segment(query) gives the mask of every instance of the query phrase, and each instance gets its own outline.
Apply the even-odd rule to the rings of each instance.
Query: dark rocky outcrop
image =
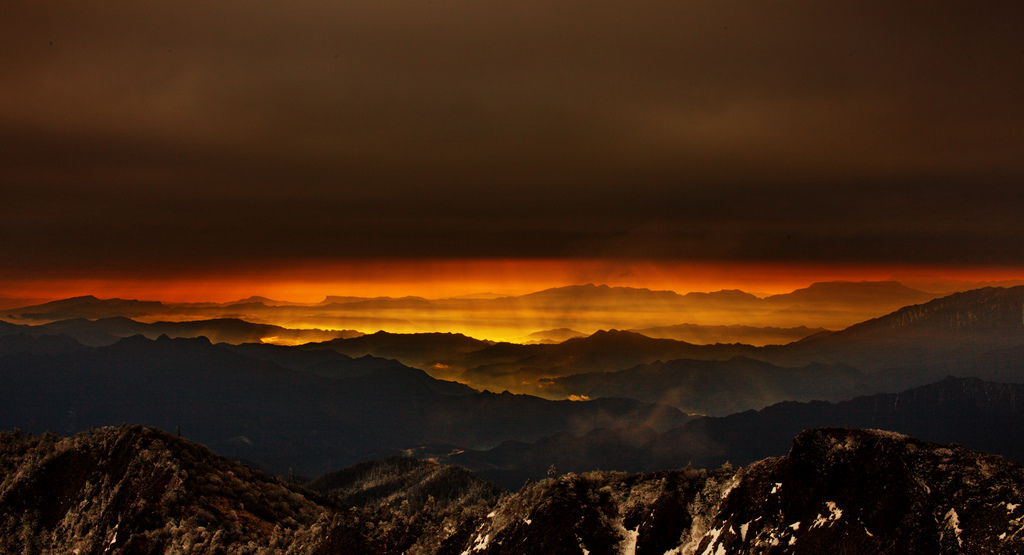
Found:
[[[525,486],[517,495],[506,498],[475,533],[467,548],[482,554],[529,553],[671,553],[676,554],[867,553],[1019,553],[1024,547],[1024,539],[1019,532],[1024,526],[1024,470],[1018,465],[960,447],[927,443],[889,432],[830,428],[807,431],[797,437],[788,456],[765,460],[736,471],[726,466],[714,471],[682,470],[634,476],[609,473],[570,475]]]
[[[305,491],[213,454],[206,448],[152,428],[129,426],[85,432],[67,439],[48,434],[37,438],[8,433],[0,434],[0,553],[148,554],[153,553],[246,553],[243,549],[224,550],[230,546],[258,545],[282,548],[307,541],[313,529],[330,522],[332,508]]]
[[[127,426],[86,432],[71,438],[0,433],[0,553],[154,554],[269,554],[318,555],[341,554],[667,554],[885,553],[928,554],[1020,553],[1024,546],[1024,467],[959,446],[929,443],[891,432],[829,428],[808,430],[797,437],[789,454],[736,469],[726,465],[714,470],[682,469],[635,475],[602,471],[554,476],[526,484],[518,493],[501,495],[463,471],[428,461],[396,458],[364,464],[313,482],[324,494],[292,485],[215,455],[201,446],[151,428]]]

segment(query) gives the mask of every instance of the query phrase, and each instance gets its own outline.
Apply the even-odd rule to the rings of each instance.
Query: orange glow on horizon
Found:
[[[0,284],[0,296],[56,299],[84,295],[170,302],[229,302],[256,295],[282,301],[317,303],[329,296],[382,297],[416,296],[431,299],[490,294],[505,296],[520,295],[560,286],[590,283],[674,291],[680,293],[739,289],[762,296],[793,291],[819,281],[879,281],[902,275],[970,281],[1012,280],[1024,278],[1024,268],[986,267],[975,268],[759,263],[680,262],[623,260],[484,259],[480,260],[378,260],[343,262],[285,264],[263,271],[243,271],[222,275],[189,274],[135,277],[122,276],[34,279],[10,279]]]

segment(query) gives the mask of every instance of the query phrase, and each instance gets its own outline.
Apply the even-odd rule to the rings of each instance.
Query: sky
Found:
[[[93,290],[186,297],[303,292],[309,295],[408,291],[415,294],[524,290],[565,281],[711,290],[732,285],[767,290],[818,277],[877,279],[909,269],[958,277],[1024,277],[1024,31],[1024,14],[1014,2],[510,1],[180,1],[176,2],[9,0],[0,4],[0,235],[0,295]]]

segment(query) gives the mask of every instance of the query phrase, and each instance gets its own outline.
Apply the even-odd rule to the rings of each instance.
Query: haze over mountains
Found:
[[[145,323],[207,319],[238,319],[293,329],[360,330],[366,332],[382,330],[399,333],[451,331],[481,338],[527,342],[532,332],[565,328],[588,335],[600,329],[625,329],[648,330],[651,336],[681,339],[693,342],[739,342],[757,345],[791,342],[801,333],[813,334],[817,329],[838,329],[938,296],[891,282],[824,282],[785,294],[762,298],[738,290],[680,294],[674,292],[590,284],[560,287],[514,297],[427,299],[417,297],[389,298],[329,297],[317,304],[300,304],[255,297],[228,303],[173,303],[102,298],[86,296],[1,310],[0,318],[14,323],[37,324],[80,318],[126,317]],[[294,332],[289,336],[277,336],[279,342],[300,342],[316,340],[315,336]],[[698,326],[738,326],[705,329]]]
[[[251,310],[311,310],[340,306],[337,298],[316,306],[266,305],[267,299],[247,299],[247,303],[170,305],[154,301],[102,300],[86,296],[8,311],[3,316],[18,324],[0,321],[0,334],[66,335],[85,345],[106,346],[133,335],[206,338],[227,343],[267,342],[302,345],[305,350],[331,349],[353,357],[372,356],[396,359],[440,379],[457,380],[479,389],[541,395],[550,398],[605,396],[615,380],[659,368],[661,376],[647,393],[634,389],[632,394],[652,401],[657,391],[684,411],[723,414],[734,409],[757,408],[782,400],[838,399],[836,395],[898,390],[953,375],[977,375],[998,381],[1012,378],[1017,367],[1014,349],[1020,348],[1021,323],[1016,314],[1021,288],[985,288],[901,308],[834,333],[807,328],[676,325],[630,332],[612,329],[583,336],[563,327],[558,334],[569,339],[528,344],[497,343],[452,333],[407,333],[379,332],[367,335],[355,330],[296,329],[229,318],[171,322],[158,319],[172,314],[235,311],[242,305]],[[893,303],[894,298],[929,296],[892,282],[816,284],[792,293],[760,299],[741,292],[679,295],[669,292],[587,285],[560,288],[515,298],[430,301],[419,299],[346,300],[347,304],[378,304],[385,315],[397,305],[453,302],[514,304],[523,307],[544,299],[548,312],[570,311],[571,304],[586,305],[589,312],[615,311],[624,318],[648,311],[648,302],[665,302],[658,309],[665,313],[683,298],[697,298],[703,303],[748,305],[753,301],[785,307],[787,311],[833,312],[849,304]],[[791,376],[811,364],[825,364],[840,380],[811,380],[798,390],[766,386],[770,372],[759,369],[763,384],[744,383],[740,373],[732,377],[736,387],[761,391],[762,404],[728,403],[717,409],[706,398],[697,405],[683,403],[673,380],[695,380],[694,363],[665,365],[677,359],[717,361],[721,367],[738,356],[732,367],[744,366],[743,358],[762,361]],[[763,338],[773,334],[809,335],[797,341],[762,346],[724,341],[711,341],[709,335],[719,330],[732,340],[745,334]],[[683,329],[706,336],[702,343],[652,336],[659,332]],[[501,311],[487,314],[490,318],[503,319]]]
[[[131,422],[178,430],[222,453],[251,460],[275,472],[289,468],[312,476],[379,455],[416,451],[444,458],[457,451],[484,453],[507,442],[543,446],[555,436],[578,446],[628,437],[636,456],[652,461],[716,461],[723,439],[703,438],[701,449],[653,455],[651,450],[668,432],[697,424],[692,414],[722,418],[787,402],[844,402],[853,398],[913,391],[951,375],[1000,383],[1024,382],[1024,287],[978,289],[912,305],[835,332],[822,331],[792,343],[761,346],[732,343],[696,344],[613,329],[546,344],[495,343],[458,334],[295,330],[231,318],[175,322],[139,322],[118,313],[153,319],[174,312],[236,310],[242,305],[277,311],[343,306],[337,298],[316,307],[268,306],[263,298],[225,305],[168,305],[158,302],[77,298],[9,311],[7,317],[25,322],[75,315],[74,319],[33,325],[5,323],[0,327],[0,371],[12,387],[5,389],[0,424],[40,433],[47,429],[71,434],[93,426]],[[672,304],[680,301],[747,306],[754,302],[824,311],[847,303],[923,294],[893,283],[815,285],[784,298],[761,299],[739,292],[692,295],[587,285],[544,291],[517,298],[458,300],[527,306],[540,300],[565,310],[580,297],[609,312],[655,300]],[[863,420],[829,417],[825,405],[812,405],[806,419],[820,425],[859,425]],[[544,470],[509,458],[504,464],[517,479]],[[422,299],[346,300],[389,307],[432,303]],[[546,460],[536,448],[518,449],[522,460]],[[264,344],[271,337],[308,341],[294,346]],[[739,432],[731,428],[711,435],[722,438]],[[790,437],[801,430],[782,426]],[[623,467],[638,471],[654,467]]]
[[[350,304],[387,313],[446,302],[541,306],[576,317],[573,296],[595,303],[588,314],[612,314],[702,303],[745,313],[752,305],[782,307],[786,315],[840,312],[844,304],[923,295],[895,283],[815,285],[781,298],[759,299],[743,292],[691,295],[585,285],[511,298],[434,301],[423,299],[332,299],[312,307],[252,298],[243,303],[182,305],[85,297],[14,309],[0,325],[0,429],[68,435],[128,422],[165,430],[109,429],[67,440],[8,437],[7,468],[38,468],[39,475],[61,480],[72,459],[101,490],[136,491],[105,473],[120,460],[138,471],[130,484],[169,475],[176,500],[157,520],[143,522],[137,508],[167,495],[159,478],[124,507],[134,527],[114,541],[109,523],[83,504],[51,507],[44,480],[4,477],[2,511],[43,510],[39,520],[17,518],[0,536],[6,546],[44,545],[54,530],[70,531],[85,546],[105,541],[116,553],[176,544],[211,547],[228,537],[299,552],[332,553],[345,546],[359,546],[353,553],[417,551],[424,553],[513,552],[520,549],[600,552],[630,543],[667,550],[689,546],[757,551],[775,541],[825,546],[833,529],[866,550],[884,536],[888,545],[945,545],[951,532],[961,542],[990,542],[977,522],[1006,527],[1020,521],[955,504],[966,489],[939,476],[952,465],[969,475],[978,456],[959,447],[941,448],[878,432],[803,430],[826,427],[883,429],[1024,461],[1024,287],[976,289],[906,305],[835,332],[804,327],[668,326],[689,333],[809,334],[792,342],[760,345],[718,341],[695,343],[613,328],[584,335],[567,328],[547,328],[561,342],[513,343],[479,339],[458,333],[296,329],[237,318],[241,311],[333,311]],[[823,490],[807,473],[808,460],[823,472],[862,482],[867,473],[913,468],[907,477],[944,494],[929,510],[899,508],[900,500],[920,495],[914,487],[886,501],[908,522],[926,522],[940,510],[940,526],[910,538],[891,535],[863,497],[853,491]],[[1018,506],[1020,467],[996,458],[983,460],[999,474],[970,477],[994,489],[970,493],[1007,507]],[[680,511],[685,504],[692,520],[644,520],[636,509]],[[762,494],[781,482],[800,492],[778,506]],[[230,461],[208,462],[186,439],[251,467],[243,471]],[[308,484],[320,494],[276,484],[258,470]],[[370,529],[335,512],[346,505],[381,526]],[[65,497],[78,500],[85,485],[72,475]],[[182,510],[207,515],[191,524],[177,524]],[[829,503],[859,515],[856,523],[844,521]],[[764,474],[743,489],[722,484]],[[944,525],[951,511],[977,519]],[[197,532],[225,526],[220,541]],[[156,456],[169,471],[143,469]],[[151,454],[131,460],[125,444]],[[801,534],[790,520],[816,523]],[[480,478],[519,494],[507,497]],[[595,472],[655,473],[651,478]],[[545,476],[562,472],[580,473],[553,481]],[[728,462],[750,468],[712,470]],[[215,318],[172,321],[185,314]]]
[[[212,345],[206,338],[149,340],[137,335],[107,347],[85,347],[68,338],[58,344],[21,335],[2,338],[0,373],[9,385],[1,394],[0,420],[6,428],[71,433],[96,426],[135,422],[177,431],[227,454],[256,461],[281,473],[291,467],[301,473],[316,475],[367,459],[372,452],[429,443],[488,446],[504,439],[532,440],[561,431],[585,432],[593,428],[627,422],[667,429],[688,419],[677,409],[622,399],[608,399],[589,403],[559,402],[508,394],[480,393],[464,385],[436,380],[422,371],[384,360],[295,352],[283,357],[262,353],[247,356],[245,346]]]
[[[1024,553],[1024,481],[1020,406],[1024,376],[1024,71],[1021,6],[1014,2],[428,2],[58,2],[13,0],[0,7],[0,184],[0,555],[700,555]]]

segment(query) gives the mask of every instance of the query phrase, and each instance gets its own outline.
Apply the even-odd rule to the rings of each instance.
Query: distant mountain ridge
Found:
[[[836,332],[818,332],[792,343],[758,346],[739,344],[694,344],[677,340],[648,337],[634,332],[603,329],[586,337],[571,337],[562,343],[526,345],[486,341],[455,333],[396,334],[383,331],[359,337],[355,331],[297,330],[227,318],[199,321],[142,323],[122,317],[64,320],[36,326],[0,322],[0,334],[69,334],[87,345],[108,345],[129,334],[140,333],[152,338],[162,336],[204,336],[226,342],[269,341],[296,343],[312,339],[336,338],[302,347],[314,350],[329,348],[353,357],[372,356],[395,359],[442,379],[463,381],[477,388],[554,397],[544,381],[576,375],[623,371],[640,365],[684,359],[722,361],[739,356],[768,362],[777,366],[800,368],[812,363],[851,366],[865,373],[866,388],[854,387],[850,393],[896,391],[940,379],[943,375],[977,376],[1004,381],[1024,380],[1024,363],[1019,352],[1024,349],[1024,326],[1021,315],[1024,296],[1024,286],[1009,289],[985,288],[905,307]],[[85,297],[69,301],[64,305],[95,304],[97,299]],[[904,290],[900,285],[881,284],[879,291]],[[866,284],[839,284],[843,287],[862,287]],[[827,392],[822,398],[833,399]]]
[[[653,338],[673,339],[695,344],[738,343],[760,346],[772,344],[781,345],[788,344],[816,334],[830,331],[823,328],[809,328],[805,326],[789,328],[744,326],[740,325],[714,326],[684,323],[666,326],[629,330]]]
[[[540,381],[579,375],[621,371],[637,365],[680,359],[719,361],[741,356],[787,367],[802,367],[812,363],[851,366],[864,372],[866,389],[854,388],[851,393],[896,391],[930,382],[949,374],[960,376],[977,376],[1008,381],[1024,381],[1024,286],[1009,289],[989,288],[965,292],[907,307],[836,332],[821,332],[789,344],[758,347],[746,345],[697,345],[666,339],[652,339],[632,332],[601,331],[585,338],[573,338],[561,344],[524,346],[496,345],[452,360],[467,369],[460,378],[472,383],[524,388],[530,383],[542,395],[544,390]]]
[[[644,472],[692,465],[699,468],[714,468],[726,462],[745,464],[785,453],[793,436],[808,428],[833,427],[885,429],[941,443],[957,442],[973,449],[999,455],[1024,464],[1024,384],[991,383],[975,378],[951,378],[898,393],[862,396],[834,403],[819,401],[778,403],[758,411],[751,410],[722,417],[706,417],[693,420],[675,429],[659,433],[649,428],[620,427],[594,430],[585,434],[560,434],[543,438],[533,443],[507,442],[488,451],[467,450],[440,457],[440,461],[464,466],[505,487],[515,488],[525,480],[542,478],[550,464],[565,471],[580,472],[595,468],[633,472]]]
[[[52,299],[41,298],[19,297],[15,297],[0,295],[0,311],[14,309],[27,306],[38,305],[49,301]]]
[[[0,322],[0,428],[68,433],[127,421],[177,431],[224,454],[281,474],[326,475],[314,493],[222,459],[180,437],[150,428],[106,428],[67,439],[0,432],[0,552],[218,553],[424,553],[717,553],[824,552],[839,545],[851,553],[1017,553],[1024,549],[1024,469],[1024,375],[1024,286],[979,289],[911,305],[834,332],[822,332],[786,345],[698,345],[611,329],[545,346],[498,343],[453,333],[373,334],[294,347],[256,343],[214,344],[209,339],[131,336],[98,347],[82,344],[63,332],[103,339],[104,330],[128,331],[146,325],[127,318],[65,320],[38,326]],[[443,371],[493,383],[531,387],[593,400],[571,401],[485,391],[434,377]],[[163,324],[245,330],[275,331],[239,320]],[[678,409],[701,401],[723,407],[716,416],[695,418]],[[366,461],[380,453],[418,453],[435,461]],[[458,464],[517,493],[501,496],[482,481],[445,464]],[[61,306],[90,305],[99,300],[80,298]]]
[[[586,334],[567,328],[560,328],[558,329],[544,330],[528,334],[523,343],[527,344],[536,343],[560,343],[568,339],[578,337],[584,337]]]
[[[173,322],[160,321],[151,323],[139,322],[123,316],[112,316],[93,320],[78,318],[57,321],[33,326],[0,322],[0,334],[11,334],[22,333],[38,337],[44,335],[67,335],[88,346],[104,346],[113,344],[122,338],[140,334],[152,340],[164,335],[174,338],[188,338],[205,337],[214,342],[224,342],[237,344],[270,341],[300,343],[355,337],[362,334],[352,330],[290,329],[275,325],[252,323],[236,318],[226,318]]]
[[[542,379],[541,385],[547,392],[590,398],[621,396],[645,401],[666,403],[689,413],[723,416],[753,408],[757,409],[785,400],[807,401],[817,399],[836,401],[870,392],[864,373],[850,366],[813,363],[797,368],[780,367],[754,359],[738,356],[727,360],[710,360],[676,359],[665,362],[658,361],[615,372],[578,374],[563,377]]]
[[[777,350],[768,356],[769,360],[794,362],[814,360],[825,362],[843,362],[870,371],[913,364],[926,365],[950,360],[971,358],[990,351],[1024,347],[1024,285],[1008,289],[988,288],[959,293],[917,305],[905,307],[887,315],[863,322],[832,334],[818,334]]]
[[[763,299],[767,304],[788,306],[815,304],[824,302],[857,305],[867,303],[887,303],[899,305],[918,304],[936,298],[937,295],[908,287],[896,281],[881,281],[877,282],[865,281],[858,282],[842,281],[832,281],[830,282],[816,282],[805,288],[797,289],[790,293],[767,296]]]
[[[361,329],[365,331],[386,330],[396,333],[451,331],[492,339],[520,337],[539,329],[640,329],[671,326],[688,321],[708,325],[741,325],[756,327],[800,327],[836,329],[935,297],[893,282],[825,282],[786,294],[763,299],[740,290],[680,293],[641,288],[588,284],[557,287],[518,296],[429,299],[418,297],[377,297],[329,296],[319,303],[296,303],[257,296],[225,303],[200,302],[188,303],[110,299],[83,296],[35,305],[0,309],[0,317],[15,323],[37,324],[78,318],[95,319],[121,316],[145,322],[235,318],[293,328]]]
[[[457,378],[484,388],[524,390],[528,383],[537,388],[533,392],[543,394],[543,387],[538,380],[582,373],[614,371],[656,361],[689,358],[725,359],[753,353],[755,348],[743,345],[693,345],[676,340],[652,338],[637,333],[618,330],[601,330],[589,336],[571,338],[559,344],[537,345],[519,345],[500,343],[452,359],[453,364],[467,369]]]
[[[17,428],[38,433],[51,429],[65,433],[124,422],[139,422],[169,430],[177,429],[224,454],[252,460],[269,469],[293,468],[312,475],[363,460],[372,452],[429,443],[455,443],[467,446],[489,446],[506,439],[529,440],[562,431],[582,431],[616,422],[646,422],[665,430],[688,420],[678,409],[623,399],[608,399],[590,402],[550,401],[523,395],[479,393],[461,384],[434,379],[421,370],[376,357],[352,359],[336,353],[302,353],[282,347],[213,345],[207,339],[185,339],[130,337],[106,347],[86,347],[66,338],[56,341],[51,337],[34,338],[22,335],[0,338],[0,377],[7,386],[0,390],[0,430]]]
[[[121,316],[131,318],[161,313],[167,310],[167,306],[159,301],[146,301],[117,299],[100,299],[91,295],[70,298],[53,301],[39,305],[19,308],[9,313],[11,317],[22,319],[66,320],[77,318],[97,318]]]
[[[557,287],[523,295],[496,299],[500,301],[518,300],[523,301],[542,300],[546,302],[562,300],[591,302],[597,300],[613,300],[619,302],[624,300],[639,301],[678,301],[684,297],[673,291],[617,286],[610,286],[603,284],[588,283],[581,285],[573,285]]]

